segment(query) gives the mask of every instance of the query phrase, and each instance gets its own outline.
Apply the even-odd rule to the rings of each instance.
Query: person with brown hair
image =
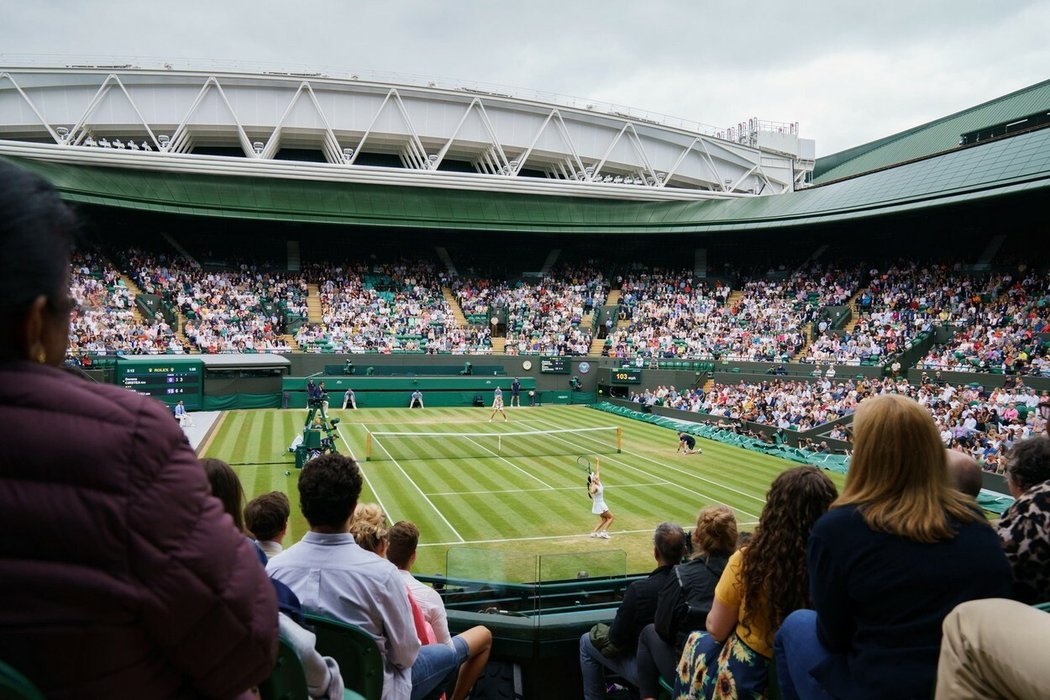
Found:
[[[397,566],[410,595],[420,608],[426,620],[434,629],[437,643],[453,647],[454,642],[448,628],[447,615],[443,602],[439,593],[416,579],[411,573],[411,567],[415,561],[420,532],[411,521],[399,521],[390,528],[386,553],[388,561]],[[468,643],[469,655],[460,668],[450,700],[463,700],[487,666],[492,644],[492,634],[488,628],[480,625],[471,628],[458,635]]]
[[[691,536],[693,553],[690,559],[674,568],[673,573],[659,594],[653,623],[645,626],[640,633],[637,656],[639,688],[642,698],[655,698],[659,691],[659,677],[671,682],[674,677],[674,670],[688,637],[693,631],[705,629],[707,615],[713,603],[715,588],[731,556],[736,550],[738,537],[737,522],[733,511],[724,504],[704,507],[698,514],[696,524]]]
[[[0,658],[15,668],[48,697],[234,697],[265,679],[273,667],[278,639],[276,596],[250,544],[231,527],[218,502],[211,498],[200,464],[170,411],[156,400],[109,385],[89,382],[62,369],[78,301],[70,296],[70,258],[78,221],[53,187],[38,176],[0,160],[0,402],[5,450],[0,462],[0,505],[5,532],[0,541]]]
[[[1022,602],[1033,604],[1050,600],[1050,437],[1040,435],[1018,442],[1006,456],[1007,484],[1016,500],[1006,511],[996,527],[1012,570],[1014,582],[1013,597]]]
[[[287,495],[279,491],[273,491],[253,498],[244,508],[244,518],[246,528],[256,540],[257,544],[269,559],[279,554],[283,549],[282,541],[286,534],[290,512],[290,503]]]
[[[959,603],[980,598],[1007,597],[1010,592],[1010,570],[994,531],[971,498],[955,489],[948,475],[945,451],[931,415],[916,401],[891,393],[868,399],[859,406],[855,419],[855,451],[843,494],[812,529],[807,560],[814,610],[801,610],[789,616],[776,636],[778,680],[783,698],[928,698],[933,692],[943,619]]]
[[[731,555],[715,590],[713,605],[706,619],[706,632],[694,632],[688,638],[675,676],[674,697],[759,697],[765,694],[768,684],[774,634],[789,614],[809,604],[809,579],[805,566],[806,542],[813,525],[838,495],[835,486],[825,474],[815,467],[799,467],[782,472],[771,484],[759,522],[748,545]]]

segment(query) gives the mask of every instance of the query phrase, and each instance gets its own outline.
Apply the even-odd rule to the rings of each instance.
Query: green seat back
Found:
[[[286,639],[280,638],[277,659],[274,667],[269,677],[260,684],[259,689],[262,700],[308,700],[307,683],[302,665],[294,649]]]
[[[374,639],[361,628],[324,616],[306,613],[306,620],[316,634],[316,647],[319,653],[333,658],[338,663],[346,688],[361,694],[367,700],[381,700],[383,681],[383,660]]]
[[[33,683],[15,669],[4,662],[0,662],[0,700],[44,700],[44,695],[37,689]]]

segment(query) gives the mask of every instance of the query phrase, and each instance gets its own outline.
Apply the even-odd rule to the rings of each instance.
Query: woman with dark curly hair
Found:
[[[747,546],[731,556],[715,590],[714,602],[706,621],[706,632],[694,632],[687,640],[675,677],[675,698],[763,698],[767,689],[774,634],[789,613],[807,606],[809,582],[805,565],[806,543],[812,526],[838,496],[835,486],[821,470],[813,467],[800,467],[782,472],[772,483],[757,527]]]
[[[855,415],[856,448],[843,494],[813,528],[808,545],[807,561],[814,609],[792,612],[776,635],[775,646],[778,680],[783,698],[848,698],[855,700],[930,698],[933,692],[944,618],[956,605],[973,599],[1010,597],[1010,570],[996,534],[972,498],[956,490],[948,477],[945,451],[930,413],[915,401],[892,393],[863,401]]]

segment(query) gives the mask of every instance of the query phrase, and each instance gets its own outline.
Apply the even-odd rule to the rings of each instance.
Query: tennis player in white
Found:
[[[488,422],[492,422],[497,412],[501,414],[506,422],[508,419],[504,409],[502,389],[497,386],[494,392],[494,398],[492,406],[492,413]]]
[[[604,501],[604,487],[600,478],[600,459],[595,457],[595,472],[590,476],[588,489],[589,495],[592,500],[592,514],[600,515],[600,520],[592,532],[590,537],[609,539],[608,529],[615,518]]]

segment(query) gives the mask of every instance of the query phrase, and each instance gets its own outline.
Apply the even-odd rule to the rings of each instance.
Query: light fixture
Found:
[[[264,145],[261,141],[253,142],[253,148],[256,155],[261,155],[263,151]]]

